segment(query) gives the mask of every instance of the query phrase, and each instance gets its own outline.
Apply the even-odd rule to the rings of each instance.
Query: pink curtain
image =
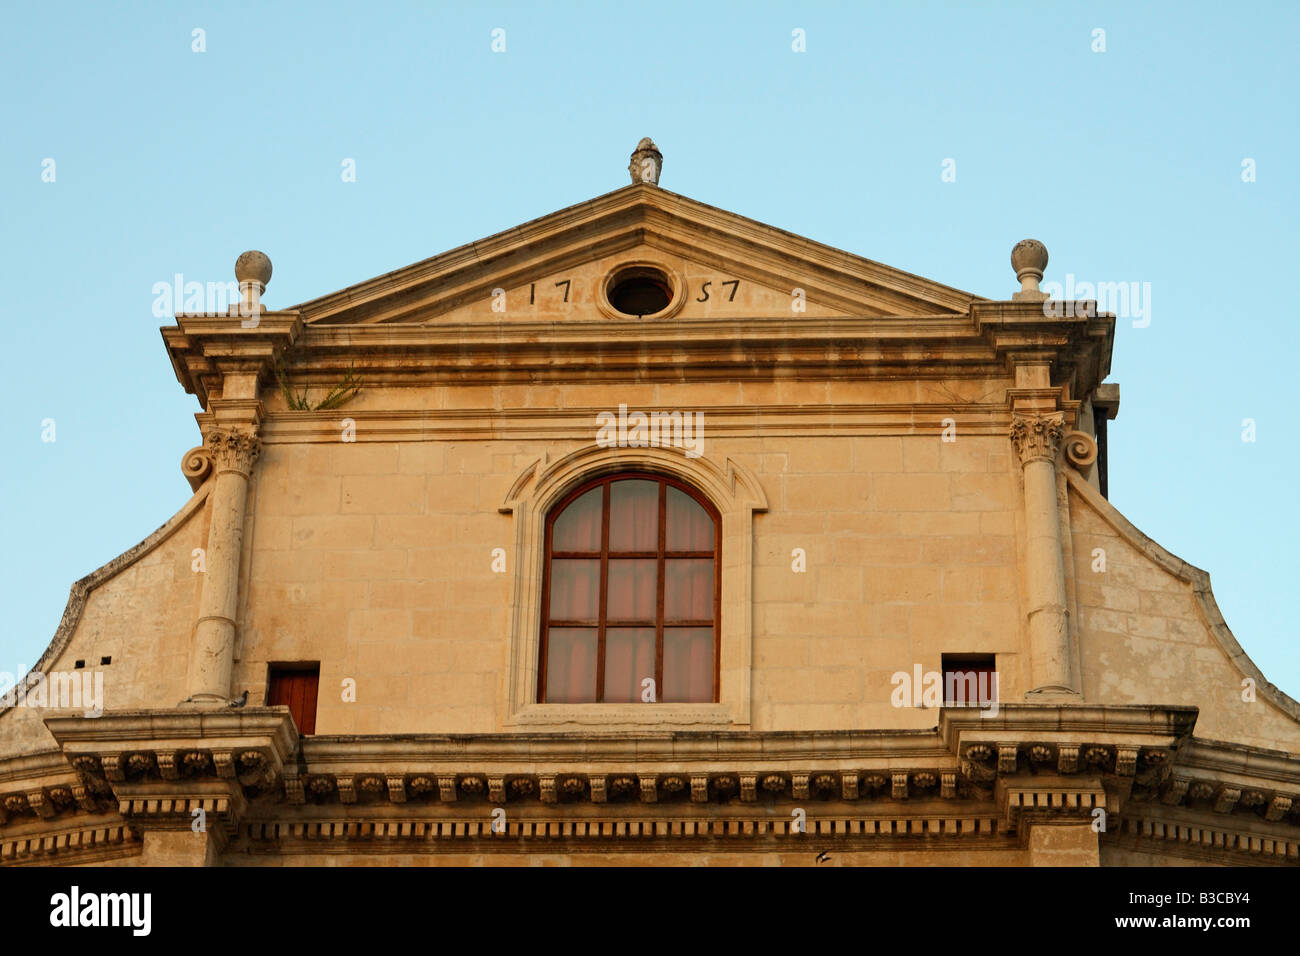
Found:
[[[668,487],[666,502],[666,551],[712,551],[715,543],[713,518],[692,498],[676,488]]]
[[[597,632],[596,628],[549,628],[546,685],[546,700],[550,702],[571,703],[587,703],[596,701],[596,666]]]
[[[596,622],[599,612],[600,559],[552,559],[551,566],[549,621],[585,621]]]
[[[707,702],[713,699],[714,648],[713,629],[709,627],[691,628],[664,628],[663,686],[661,700],[668,702]]]
[[[656,677],[655,625],[659,595],[658,560],[653,558],[618,558],[618,553],[658,551],[660,482],[654,480],[626,479],[610,482],[606,607],[600,607],[603,486],[593,488],[574,499],[552,523],[552,552],[586,554],[587,558],[551,558],[546,673],[546,701],[572,703],[595,702],[598,686],[607,702],[640,702],[643,679]],[[714,622],[714,559],[668,558],[664,563],[663,685],[655,688],[658,701],[703,702],[713,700],[714,658],[713,626],[668,626],[675,622]],[[715,523],[706,510],[690,496],[668,485],[665,490],[665,548],[667,552],[714,551]],[[594,626],[552,626],[557,621],[589,624],[606,621],[603,676],[597,673],[598,629]],[[624,622],[624,626],[608,626],[611,621]]]
[[[559,552],[599,552],[601,548],[601,523],[603,504],[603,489],[597,486],[571,502],[555,520],[552,527],[552,550]]]
[[[607,620],[654,624],[657,612],[657,559],[611,559],[608,564]]]
[[[711,621],[713,617],[713,603],[714,579],[712,559],[670,559],[665,561],[665,591],[664,614],[665,622],[693,620],[698,621]]]
[[[611,483],[609,546],[611,551],[658,551],[658,503],[659,485],[657,481],[639,480],[624,480]]]
[[[604,702],[640,702],[642,698],[642,681],[646,678],[655,678],[655,628],[606,628]],[[656,699],[660,693],[656,687]]]

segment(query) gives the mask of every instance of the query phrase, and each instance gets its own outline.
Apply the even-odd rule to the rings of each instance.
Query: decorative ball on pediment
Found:
[[[236,279],[240,282],[259,282],[264,288],[269,282],[272,275],[272,263],[270,259],[265,253],[255,250],[251,250],[243,253],[236,259],[235,270]]]
[[[1025,239],[1016,244],[1011,253],[1011,263],[1019,279],[1026,272],[1037,273],[1040,279],[1049,261],[1049,255],[1046,247],[1041,241],[1034,239]]]

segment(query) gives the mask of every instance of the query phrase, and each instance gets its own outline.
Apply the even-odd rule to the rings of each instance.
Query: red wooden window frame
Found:
[[[710,501],[688,483],[660,474],[645,472],[619,472],[588,481],[567,494],[547,515],[545,527],[545,556],[543,580],[538,695],[539,702],[546,702],[549,627],[595,626],[597,630],[596,703],[603,703],[605,684],[605,634],[607,625],[610,510],[611,485],[620,481],[637,480],[658,482],[658,548],[653,552],[615,551],[616,559],[657,558],[655,641],[655,684],[658,702],[663,691],[664,627],[712,626],[713,632],[712,702],[719,699],[721,572],[721,516]],[[550,617],[552,557],[600,559],[600,582],[598,620],[579,622],[553,621]],[[713,620],[664,620],[665,562],[668,558],[708,558],[713,560]],[[570,504],[596,487],[602,488],[601,523],[601,549],[597,552],[554,552],[552,546],[552,533],[555,522]],[[666,551],[666,517],[667,489],[671,487],[681,491],[702,507],[713,522],[713,547],[711,551]],[[624,622],[616,622],[614,626],[629,626]]]
[[[300,734],[305,735],[314,734],[316,717],[319,681],[319,665],[294,664],[290,665],[272,665],[269,673],[266,700],[268,706],[284,705],[288,707]]]

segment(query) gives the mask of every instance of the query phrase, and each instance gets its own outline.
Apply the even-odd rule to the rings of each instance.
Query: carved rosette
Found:
[[[211,461],[216,474],[228,471],[232,471],[247,477],[251,474],[252,467],[260,453],[261,443],[257,435],[250,431],[238,429],[215,429],[206,436],[204,448]]]
[[[1060,453],[1066,433],[1061,415],[1049,416],[1015,416],[1010,429],[1010,437],[1022,464],[1028,464],[1035,461],[1045,461],[1054,464]]]

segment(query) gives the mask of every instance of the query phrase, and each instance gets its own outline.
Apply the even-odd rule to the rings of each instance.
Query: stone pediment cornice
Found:
[[[490,294],[494,286],[527,282],[530,277],[582,263],[643,244],[727,268],[751,280],[785,287],[794,275],[816,300],[854,314],[903,315],[939,312],[962,313],[979,297],[650,185],[634,184],[294,307],[309,324],[361,324],[415,321]]]
[[[178,315],[174,326],[160,328],[177,379],[188,393],[195,394],[204,408],[208,407],[210,393],[219,393],[225,373],[252,373],[263,376],[301,335],[303,324],[301,317],[293,311],[263,312],[255,319],[242,319],[236,311],[226,314]]]
[[[307,326],[286,358],[286,370],[296,385],[328,387],[349,371],[364,379],[369,387],[445,384],[512,384],[577,381],[764,381],[776,367],[803,380],[877,380],[1005,377],[1019,361],[1048,362],[1053,368],[1053,381],[1070,383],[1076,394],[1087,394],[1109,371],[1114,318],[1048,317],[1033,303],[992,303],[1000,308],[959,315],[933,314],[909,317],[823,317],[675,318],[652,323],[592,318],[566,320],[432,321],[418,325]],[[206,349],[193,349],[195,368],[206,368]]]

